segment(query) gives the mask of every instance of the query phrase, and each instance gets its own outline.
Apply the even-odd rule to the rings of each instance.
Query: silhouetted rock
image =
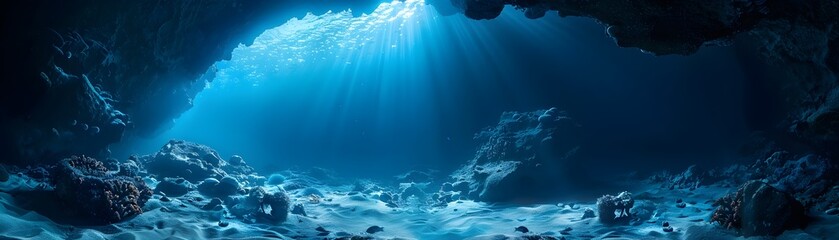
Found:
[[[56,194],[65,207],[74,212],[85,221],[90,221],[96,223],[115,223],[143,213],[142,207],[151,196],[152,192],[139,177],[122,175],[109,174],[103,163],[95,159],[82,156],[75,156],[63,160],[58,164],[54,181]]]
[[[384,228],[379,226],[375,226],[375,225],[368,228],[367,228],[366,232],[370,234],[373,234],[384,231]]]
[[[8,172],[4,166],[0,165],[0,182],[4,182],[9,180],[10,176],[9,172]]]
[[[563,174],[574,170],[567,169],[566,163],[578,147],[578,136],[579,126],[564,113],[554,108],[528,112],[504,112],[496,126],[486,129],[475,137],[484,141],[472,160],[451,175],[453,179],[452,190],[477,200],[492,202],[502,202],[518,200],[525,201],[537,201],[555,196],[565,190],[563,182],[567,177]]]
[[[776,236],[786,230],[804,227],[806,220],[804,207],[792,196],[760,181],[749,181],[743,185],[735,192],[729,194],[719,200],[714,204],[719,206],[712,216],[711,221],[719,223],[724,227],[738,229],[744,236],[769,235]]]
[[[291,213],[294,214],[302,216],[307,216],[307,215],[304,208],[303,204],[295,204],[292,208]]]
[[[583,219],[592,218],[596,217],[594,210],[590,208],[586,208],[582,217],[580,218]]]

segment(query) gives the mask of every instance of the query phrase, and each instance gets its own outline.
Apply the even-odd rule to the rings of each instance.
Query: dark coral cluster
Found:
[[[102,162],[85,156],[74,156],[61,161],[56,168],[56,174],[54,178],[55,190],[60,201],[79,216],[84,216],[84,219],[97,223],[112,223],[121,221],[143,213],[142,208],[152,195],[151,189],[137,176],[109,172]]]

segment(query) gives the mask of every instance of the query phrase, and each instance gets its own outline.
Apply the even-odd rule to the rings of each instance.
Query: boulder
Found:
[[[204,145],[178,140],[171,140],[152,156],[145,159],[144,165],[150,174],[155,174],[160,177],[180,177],[193,182],[197,182],[207,178],[221,178],[227,176],[220,166],[227,163],[220,158],[218,153],[214,150]]]
[[[0,182],[4,182],[9,180],[10,176],[9,172],[8,172],[4,166],[0,165]]]
[[[627,222],[631,217],[631,209],[633,208],[635,200],[632,197],[631,193],[624,191],[616,196],[608,195],[608,194],[598,198],[596,203],[599,219],[602,223],[611,224],[621,222]]]
[[[165,179],[156,185],[154,192],[157,193],[163,193],[169,197],[177,197],[182,196],[186,194],[191,191],[195,190],[196,186],[188,181],[182,178],[163,178]]]
[[[150,174],[154,174],[160,177],[180,177],[192,182],[198,182],[208,178],[212,178],[221,179],[228,176],[234,177],[239,181],[247,181],[254,172],[253,168],[247,165],[243,159],[238,155],[234,155],[231,159],[234,163],[230,163],[222,159],[218,153],[210,147],[200,144],[179,140],[170,140],[156,154],[144,156],[139,158]]]
[[[239,182],[235,178],[229,177],[225,177],[220,180],[217,180],[213,178],[208,178],[201,182],[197,187],[200,194],[211,197],[216,197],[221,198],[237,194],[241,189]]]
[[[276,173],[275,174],[271,174],[268,179],[267,182],[268,185],[278,185],[282,184],[285,180],[286,179],[282,174]]]
[[[777,236],[786,230],[804,227],[806,220],[804,206],[791,195],[781,191],[764,182],[756,181],[749,181],[743,185],[735,192],[729,194],[719,200],[714,204],[719,206],[712,215],[711,222],[716,222],[725,227],[737,229],[745,236],[751,236],[766,235]]]
[[[445,184],[442,188],[458,191],[472,199],[490,202],[538,202],[560,195],[571,184],[563,184],[567,178],[566,173],[572,171],[567,164],[578,148],[578,140],[579,126],[564,113],[555,108],[530,112],[507,112],[503,113],[498,124],[477,134],[476,138],[484,141],[477,151],[474,158],[452,174],[453,184]]]

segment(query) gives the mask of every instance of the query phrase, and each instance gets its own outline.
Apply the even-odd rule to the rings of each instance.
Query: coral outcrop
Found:
[[[564,165],[578,148],[579,125],[557,108],[529,112],[507,112],[503,113],[498,124],[477,134],[475,138],[483,141],[474,158],[452,175],[453,183],[449,183],[451,190],[474,199],[492,202],[519,201],[537,201],[561,192],[563,173],[569,171]]]
[[[84,220],[102,224],[119,222],[143,213],[142,207],[151,196],[152,192],[139,177],[135,176],[109,172],[102,162],[95,159],[83,156],[74,156],[63,160],[58,164],[54,178],[55,190],[60,202],[68,209]]]
[[[727,228],[738,229],[744,236],[769,235],[777,236],[786,230],[803,227],[806,222],[805,210],[801,203],[797,201],[794,197],[760,181],[749,181],[743,185],[735,192],[731,193],[720,199],[714,204],[719,206],[712,215],[711,222],[715,222]]]

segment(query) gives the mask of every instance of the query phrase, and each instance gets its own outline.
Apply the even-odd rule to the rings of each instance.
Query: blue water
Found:
[[[635,164],[656,164],[666,167],[683,167],[697,161],[726,159],[752,123],[745,114],[743,82],[752,77],[745,74],[732,47],[709,47],[692,56],[652,56],[633,49],[619,49],[598,24],[589,19],[559,17],[553,14],[537,20],[526,19],[520,11],[508,7],[498,19],[483,21],[470,20],[461,15],[441,16],[432,7],[410,0],[405,2],[384,3],[373,13],[333,12],[296,19],[267,31],[249,46],[241,46],[233,51],[232,59],[218,62],[214,78],[194,100],[194,107],[175,121],[170,128],[154,138],[124,143],[114,148],[117,155],[153,153],[170,138],[183,139],[209,145],[225,156],[241,154],[251,165],[264,172],[290,168],[324,167],[338,170],[343,176],[366,177],[390,176],[412,169],[436,169],[446,174],[472,157],[478,144],[471,137],[482,128],[496,124],[502,111],[528,111],[556,106],[567,111],[583,124],[586,134],[581,154],[584,158],[611,163],[616,169]]]

